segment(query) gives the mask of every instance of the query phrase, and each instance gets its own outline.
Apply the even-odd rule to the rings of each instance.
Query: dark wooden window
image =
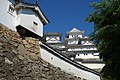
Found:
[[[14,7],[11,5],[9,5],[8,13],[9,12],[11,14],[13,14],[14,10]]]
[[[35,26],[36,25],[37,27],[38,23],[34,22],[33,22]]]

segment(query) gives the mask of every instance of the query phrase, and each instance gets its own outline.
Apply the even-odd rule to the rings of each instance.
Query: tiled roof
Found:
[[[74,51],[75,53],[79,53],[83,54],[83,52],[86,52],[88,54],[94,52],[92,51],[96,51],[94,53],[96,52],[97,53],[99,52],[96,50],[77,50],[79,51]],[[70,52],[74,52],[72,51],[67,51]]]
[[[81,32],[81,31],[74,27],[71,31],[68,32]]]
[[[46,32],[45,31],[44,36],[54,36],[54,35],[58,36],[62,36],[62,33],[58,32]]]
[[[69,47],[73,47],[80,48],[87,47],[85,48],[90,47],[95,47],[95,45],[94,44],[90,45],[86,45],[76,44],[70,44],[66,46]]]
[[[88,63],[103,63],[103,61],[99,59],[83,59],[79,58],[81,59],[75,59],[73,60],[77,62]]]
[[[84,34],[84,31],[81,31],[74,27],[71,31],[67,32],[67,34],[75,33],[75,34],[79,33],[77,34]]]

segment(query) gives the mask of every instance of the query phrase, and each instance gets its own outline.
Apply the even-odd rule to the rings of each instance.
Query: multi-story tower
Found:
[[[99,69],[103,68],[104,64],[103,63],[100,59],[99,57],[99,53],[97,49],[90,39],[90,38],[86,36],[82,36],[84,35],[84,31],[81,31],[75,28],[74,27],[71,31],[67,32],[65,40],[66,46],[66,50],[67,48],[66,53],[67,55],[71,55],[70,58],[77,62],[86,66],[93,69],[97,69],[101,68]]]
[[[84,31],[79,31],[78,29],[74,28],[72,30],[66,33],[66,37],[65,40],[67,45],[76,44],[78,44],[79,43],[80,45],[79,40],[81,38],[83,38]]]
[[[55,49],[60,51],[64,51],[65,46],[63,42],[61,42],[61,40],[62,34],[58,32],[59,33],[51,32],[48,32],[44,33],[44,35],[43,40],[49,45]]]
[[[61,33],[44,33],[44,36],[46,43],[55,49],[61,52],[61,54],[63,54],[76,62],[78,62],[78,63],[93,69],[100,69],[98,68],[102,69],[104,65],[102,61],[101,61],[99,57],[99,53],[97,49],[90,39],[89,37],[85,36],[84,35],[84,31],[81,31],[75,28],[72,29],[72,30],[66,33],[66,36],[64,44],[62,41],[61,43]]]
[[[91,40],[90,42],[90,38],[86,36],[84,37],[83,38],[84,31],[81,31],[75,28],[74,27],[71,31],[67,32],[67,38],[65,38],[66,45],[67,49],[68,47],[67,52],[74,52],[76,55],[75,59],[80,59],[78,58],[83,59],[94,59],[92,58],[96,59],[99,59],[99,54],[95,46],[92,42]]]

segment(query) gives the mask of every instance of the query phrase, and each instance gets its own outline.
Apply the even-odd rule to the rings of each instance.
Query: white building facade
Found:
[[[68,58],[64,56],[60,53],[54,49],[50,47],[45,43],[40,43],[41,49],[40,48],[41,53],[41,57],[48,62],[52,64],[57,67],[60,67],[61,69],[62,70],[76,76],[81,77],[81,80],[101,80],[100,74],[97,72],[89,68],[75,62]]]
[[[61,42],[61,36],[55,36],[58,35],[58,33],[53,33],[56,34],[56,35],[51,34],[48,36],[47,32],[45,35],[46,43],[63,54],[64,55],[70,58],[76,62],[92,69],[98,70],[96,69],[102,69],[104,66],[103,60],[102,62],[99,57],[99,53],[96,47],[92,42],[89,37],[85,36],[82,35],[84,35],[84,31],[81,31],[75,28],[73,28],[73,29],[66,33],[65,41],[63,42]],[[59,39],[56,38],[60,37],[59,38]]]
[[[42,37],[43,35],[43,25],[48,24],[49,22],[43,14],[40,8],[37,4],[30,4],[23,2],[21,1],[23,0],[0,0],[0,23],[1,23],[9,28],[14,31],[18,31],[19,33],[19,29],[25,29],[33,33],[38,36]]]
[[[67,37],[65,39],[66,45],[67,43],[66,47],[67,47],[66,53],[68,54],[71,53],[76,55],[72,58],[72,59],[80,64],[81,64],[92,69],[99,70],[101,70],[104,66],[105,65],[101,59],[100,61],[99,54],[99,53],[96,47],[90,39],[90,38],[86,36],[82,36],[84,35],[84,31],[81,31],[76,28],[73,28],[71,31],[67,32],[66,36],[67,34]]]
[[[0,0],[0,23],[4,25],[10,29],[14,31],[18,31],[18,33],[22,36],[27,36],[36,37],[34,36],[42,37],[43,35],[43,27],[44,25],[49,23],[49,22],[43,14],[40,8],[37,4],[31,4],[23,2],[21,1],[23,0]],[[88,80],[100,80],[100,74],[98,72],[94,71],[91,69],[77,63],[62,55],[57,51],[52,48],[41,42],[40,43],[40,54],[43,59],[57,67],[59,67],[63,70],[70,73]],[[78,41],[76,36],[75,39],[77,41],[73,41],[67,43],[69,44],[64,43],[61,42],[61,37],[59,37],[59,35],[54,36],[56,37],[46,37],[46,40],[48,44],[49,42],[52,46],[53,47],[57,45],[61,52],[61,49],[63,49],[62,52],[68,52],[72,51],[72,49],[71,47],[69,51],[67,45],[75,44],[79,43],[79,39]],[[82,38],[82,33],[80,32],[81,34],[77,36],[81,38]],[[70,39],[74,39],[72,35],[69,36]],[[73,32],[75,30],[74,28]],[[65,67],[67,66],[68,68]],[[76,50],[75,48],[74,50]]]

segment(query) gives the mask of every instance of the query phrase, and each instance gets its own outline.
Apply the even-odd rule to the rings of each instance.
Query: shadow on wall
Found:
[[[22,38],[23,39],[25,39],[25,37],[31,37],[39,39],[41,37],[36,34],[28,30],[20,25],[16,27],[17,31]]]

